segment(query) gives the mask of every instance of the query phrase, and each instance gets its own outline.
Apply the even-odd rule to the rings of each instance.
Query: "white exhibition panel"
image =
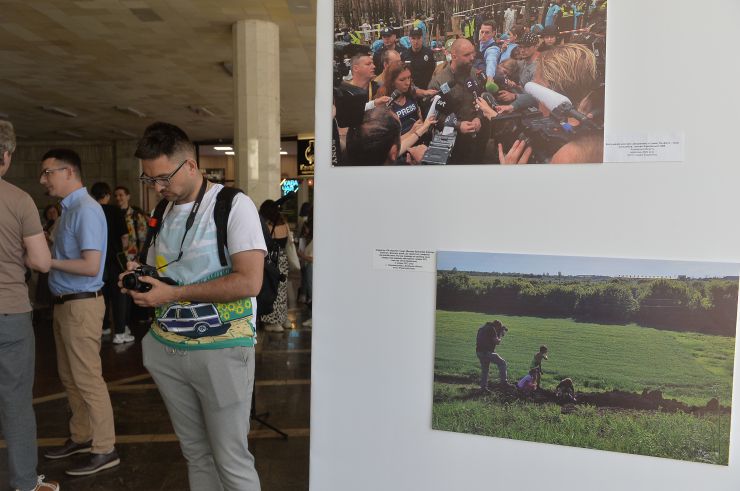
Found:
[[[332,168],[330,164],[330,122],[333,9],[331,0],[317,2],[316,192],[315,295],[312,366],[311,489],[317,491],[530,489],[539,485],[551,490],[686,490],[737,491],[740,487],[740,436],[736,411],[733,415],[728,467],[431,430],[431,409],[434,359],[435,273],[373,270],[373,251],[377,248],[474,251],[740,262],[738,127],[740,71],[736,51],[740,1],[708,0],[704,2],[615,0],[609,5],[607,77],[606,135],[685,132],[685,161],[680,163],[636,163],[559,166],[476,166]],[[739,383],[735,379],[733,401],[737,404]]]

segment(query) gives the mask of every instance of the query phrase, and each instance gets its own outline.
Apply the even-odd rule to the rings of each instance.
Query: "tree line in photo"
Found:
[[[578,321],[613,324],[635,323],[642,326],[679,331],[689,331],[735,337],[738,294],[738,279],[644,279],[593,277],[588,279],[564,276],[544,276],[508,275],[461,272],[452,270],[438,272],[437,295],[437,309],[548,317],[571,318]]]

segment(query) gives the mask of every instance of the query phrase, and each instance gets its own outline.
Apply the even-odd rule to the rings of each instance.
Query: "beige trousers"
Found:
[[[55,340],[59,375],[67,393],[72,413],[69,425],[71,439],[78,444],[92,440],[92,453],[107,453],[114,449],[115,433],[112,406],[106,384],[102,376],[102,365],[100,355],[103,317],[105,310],[104,300],[102,296],[95,298],[73,300],[54,306],[53,328]]]

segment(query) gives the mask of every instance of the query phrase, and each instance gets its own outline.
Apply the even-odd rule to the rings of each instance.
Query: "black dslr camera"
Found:
[[[148,283],[140,281],[139,278],[144,276],[151,277],[170,285],[176,286],[177,284],[173,279],[159,275],[155,267],[147,265],[141,265],[141,266],[132,271],[128,274],[122,277],[122,286],[126,289],[142,293],[146,293],[152,289],[152,285]]]

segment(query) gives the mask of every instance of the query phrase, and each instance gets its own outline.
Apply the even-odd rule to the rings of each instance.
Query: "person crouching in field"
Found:
[[[571,404],[576,402],[575,391],[573,381],[569,378],[565,378],[560,382],[556,388],[555,393],[556,398],[559,403],[567,404]]]
[[[548,350],[547,346],[542,345],[539,350],[534,356],[533,360],[530,366],[531,369],[537,369],[536,380],[536,389],[540,388],[541,375],[542,371],[542,360],[548,360],[547,354]]]
[[[489,367],[491,362],[497,365],[499,372],[501,386],[508,386],[507,375],[507,366],[506,362],[499,354],[495,353],[495,348],[501,341],[504,335],[508,330],[500,321],[495,320],[492,322],[487,322],[478,329],[476,341],[476,353],[480,362],[481,370],[480,388],[484,391],[489,391],[488,386],[488,381]]]
[[[531,395],[535,391],[537,387],[536,381],[538,377],[538,369],[532,368],[527,375],[521,378],[517,384],[517,388],[521,393],[522,395],[527,396]]]

